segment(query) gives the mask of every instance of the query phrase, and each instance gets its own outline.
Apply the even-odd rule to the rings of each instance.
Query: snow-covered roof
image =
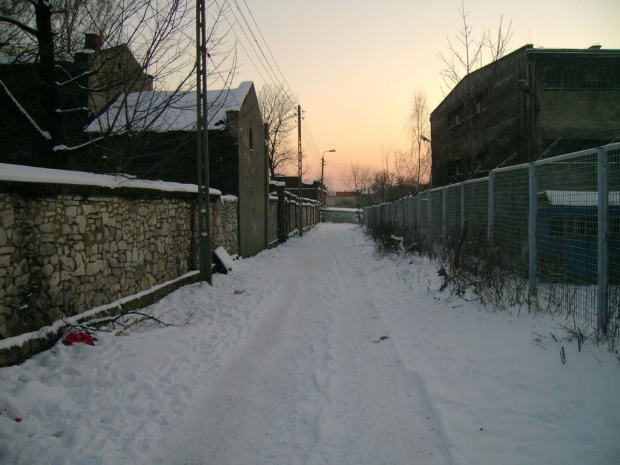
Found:
[[[152,91],[143,91],[120,95],[104,113],[98,117],[86,128],[87,132],[96,133],[107,132],[120,133],[126,131],[148,131],[157,132],[180,131],[194,131],[196,127],[196,92]],[[226,121],[226,111],[239,111],[253,84],[252,82],[243,82],[235,89],[207,91],[208,113],[208,129],[220,129]]]
[[[557,206],[591,207],[598,205],[598,192],[594,191],[571,191],[547,190],[542,192],[547,198],[550,205]],[[608,206],[620,206],[620,191],[608,192]]]
[[[135,188],[156,190],[170,192],[190,192],[195,193],[198,189],[196,184],[187,184],[171,182],[145,180],[123,175],[112,175],[96,174],[87,172],[69,171],[0,163],[0,181],[65,184],[74,185],[82,185],[113,188]],[[221,195],[221,191],[211,188],[210,195]]]

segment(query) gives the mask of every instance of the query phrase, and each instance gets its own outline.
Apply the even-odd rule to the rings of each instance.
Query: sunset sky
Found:
[[[455,36],[463,26],[460,16],[461,0],[437,0],[430,2],[411,0],[356,1],[333,0],[239,0],[231,2],[238,17],[237,3],[253,27],[258,41],[262,43],[261,34],[268,47],[262,46],[278,78],[280,70],[303,109],[312,137],[305,133],[304,140],[305,161],[311,168],[307,177],[309,181],[320,177],[320,159],[324,150],[337,149],[336,153],[326,153],[326,183],[330,189],[342,189],[340,177],[353,161],[380,167],[382,151],[406,150],[410,144],[405,127],[413,94],[418,90],[426,93],[431,111],[443,98],[441,71],[442,65],[437,52],[446,49],[448,36],[456,43]],[[529,43],[546,48],[585,48],[598,43],[605,48],[620,49],[620,0],[467,0],[465,7],[477,41],[485,29],[496,33],[502,14],[505,28],[510,22],[513,34],[509,46],[509,52]],[[264,83],[273,81],[257,56],[252,53],[248,42],[236,25],[239,40],[249,52],[237,45],[239,69],[235,84],[247,80],[254,81],[258,91]],[[290,142],[296,150],[296,133]]]

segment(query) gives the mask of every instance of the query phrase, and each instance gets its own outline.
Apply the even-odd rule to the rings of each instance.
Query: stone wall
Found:
[[[230,255],[239,255],[239,246],[238,231],[239,227],[238,216],[238,199],[236,196],[226,195],[221,197],[216,201],[212,200],[210,206],[211,212],[210,216],[211,220],[212,248],[223,246]]]
[[[277,245],[279,241],[278,232],[278,202],[277,198],[270,198],[269,204],[268,233],[268,247],[272,247]]]
[[[142,189],[110,189],[85,186],[46,185],[33,188],[32,184],[22,189],[0,189],[0,339],[36,330],[55,321],[148,289],[155,285],[169,281],[197,268],[196,223],[195,194],[184,192],[165,192]],[[230,254],[238,254],[237,202],[236,197],[218,198],[211,201],[212,247],[223,245]]]

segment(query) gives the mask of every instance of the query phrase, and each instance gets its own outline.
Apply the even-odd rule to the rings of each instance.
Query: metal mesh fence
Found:
[[[609,198],[607,206],[608,234],[608,267],[609,271],[608,288],[608,332],[611,337],[616,339],[620,339],[620,147],[607,151],[607,174]]]
[[[527,167],[520,167],[510,169],[498,170],[495,174],[494,201],[494,235],[493,239],[496,249],[499,253],[503,264],[511,269],[520,273],[527,273],[528,267],[528,226],[529,172]]]
[[[553,310],[561,310],[583,330],[585,324],[594,330],[606,331],[612,342],[620,340],[620,142],[601,149],[594,149],[538,161],[531,165],[523,165],[493,170],[490,178],[473,180],[420,193],[415,197],[372,208],[372,226],[378,226],[396,222],[406,231],[416,231],[418,239],[437,242],[441,239],[449,248],[460,236],[463,215],[467,220],[468,255],[484,258],[489,246],[493,246],[491,257],[501,266],[522,276],[529,276],[532,296],[537,291],[539,304]],[[599,224],[606,224],[607,231],[599,231]],[[601,186],[608,191],[607,201],[605,196]]]
[[[439,189],[430,191],[431,199],[431,206],[432,210],[431,214],[432,230],[432,237],[429,239],[434,242],[439,242],[442,238],[442,189]]]
[[[460,237],[461,227],[461,189],[459,184],[455,186],[449,186],[445,188],[446,202],[446,212],[445,216],[446,222],[446,243],[451,244]]]
[[[428,236],[429,223],[428,222],[429,200],[430,197],[428,191],[419,195],[419,206],[418,210],[419,214],[418,216],[419,222],[419,234],[422,239],[426,239]]]
[[[597,270],[598,265],[597,254],[598,229],[597,225],[598,211],[597,177],[598,154],[594,151],[586,154],[544,163],[537,167],[538,180],[537,199],[537,261],[538,279],[540,284],[539,295],[543,298],[542,302],[554,308],[562,307],[570,317],[573,313],[592,328],[596,328]]]
[[[468,222],[468,237],[470,241],[478,245],[487,243],[488,211],[488,200],[489,196],[488,185],[488,178],[466,183],[465,188],[465,216]]]

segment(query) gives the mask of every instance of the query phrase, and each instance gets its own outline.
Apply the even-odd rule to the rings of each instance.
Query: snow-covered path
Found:
[[[207,386],[203,394],[195,400],[190,418],[161,447],[161,463],[238,465],[269,464],[285,465],[308,464],[410,464],[442,464],[449,463],[440,430],[430,411],[425,393],[416,373],[407,371],[387,334],[375,301],[365,284],[362,265],[352,253],[356,233],[342,228],[336,232],[326,229],[305,239],[305,246],[274,293],[257,305],[262,316],[255,329],[235,354],[222,368],[221,375]]]
[[[435,267],[423,258],[376,257],[373,245],[358,226],[321,224],[302,238],[296,238],[250,259],[237,261],[232,274],[214,276],[214,287],[196,284],[178,290],[147,310],[174,327],[146,322],[121,335],[99,332],[96,346],[60,344],[18,366],[0,369],[0,463],[23,465],[96,465],[137,464],[207,465],[476,464],[617,465],[620,461],[620,357],[588,341],[580,348],[561,327],[568,321],[511,309],[497,312],[438,291],[440,284]]]

